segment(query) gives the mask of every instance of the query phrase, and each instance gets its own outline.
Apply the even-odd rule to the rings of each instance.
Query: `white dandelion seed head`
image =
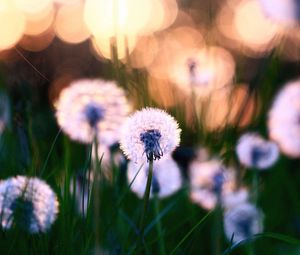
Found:
[[[210,160],[212,161],[200,162],[196,161],[192,162],[189,167],[190,189],[190,197],[193,202],[198,204],[206,210],[213,210],[218,202],[218,196],[222,200],[223,196],[230,192],[232,192],[235,186],[235,179],[234,172],[230,169],[225,168],[218,160]]]
[[[171,195],[176,192],[181,188],[182,184],[182,179],[181,175],[180,170],[177,164],[170,155],[166,155],[165,157],[158,161],[153,164],[153,173],[151,189],[150,198],[156,191],[158,198],[164,198]],[[131,160],[128,165],[127,176],[128,181],[129,185],[133,180],[133,182],[130,188],[140,199],[144,196],[148,175],[148,163],[140,164],[135,163]]]
[[[224,228],[225,234],[228,240],[231,241],[233,237],[233,243],[237,243],[263,231],[263,213],[251,203],[242,203],[224,212]]]
[[[300,157],[300,91],[300,80],[296,80],[298,81],[290,82],[285,85],[277,95],[269,112],[268,117],[268,125],[269,137],[278,144],[281,151],[285,154],[291,157]]]
[[[170,153],[179,145],[180,139],[180,132],[181,132],[175,119],[163,110],[155,108],[144,108],[143,110],[137,111],[127,119],[129,120],[123,125],[120,143],[120,147],[126,156],[131,160],[137,163],[143,162],[147,159],[158,159],[164,155]]]
[[[96,135],[101,144],[111,145],[119,140],[119,134],[118,130],[129,113],[131,108],[128,103],[124,91],[115,84],[115,82],[96,79],[83,79],[72,82],[68,88],[64,88],[61,92],[58,100],[55,104],[56,108],[56,115],[58,123],[64,132],[69,135],[71,139],[84,143],[91,143]]]
[[[21,224],[21,227],[30,233],[46,232],[55,220],[58,212],[58,203],[56,195],[47,183],[37,178],[28,178],[24,176],[18,176],[2,181],[0,184],[0,217],[2,228],[6,229],[10,229],[14,223]],[[21,213],[17,219],[14,217],[16,212],[17,211]]]
[[[241,163],[247,167],[261,169],[266,169],[272,166],[277,160],[279,156],[279,149],[276,143],[263,139],[259,134],[255,133],[246,133],[239,138],[238,143],[236,147],[236,151],[238,158]]]

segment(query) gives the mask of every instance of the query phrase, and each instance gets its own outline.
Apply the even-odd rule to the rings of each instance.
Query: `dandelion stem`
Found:
[[[94,171],[94,207],[95,233],[95,253],[96,255],[100,255],[101,254],[100,249],[100,226],[99,222],[100,210],[100,198],[99,200],[100,192],[100,187],[99,183],[101,178],[101,166],[99,161],[98,148],[98,141],[96,135],[94,139],[95,157],[93,169]]]
[[[144,204],[139,226],[140,228],[140,236],[143,241],[144,230],[145,226],[145,221],[146,213],[148,208],[150,193],[151,185],[152,181],[153,169],[153,159],[150,159],[149,161],[149,165],[147,182],[145,191],[144,196]]]
[[[219,255],[221,254],[222,239],[221,241],[222,231],[222,223],[221,225],[222,217],[221,199],[221,195],[219,193],[218,195],[218,201],[215,209],[214,218],[214,239],[215,241],[213,249],[214,249],[214,253],[212,254]]]
[[[259,180],[259,175],[258,170],[255,170],[252,178],[252,200],[255,205],[257,205],[258,198],[258,194]]]
[[[154,199],[155,215],[157,219],[156,227],[159,239],[159,254],[162,255],[166,255],[165,247],[164,242],[162,229],[161,222],[159,215],[160,208],[159,207],[159,200],[157,194],[155,194]]]
[[[252,179],[252,201],[255,206],[256,206],[258,201],[258,197],[259,179],[259,173],[257,169],[254,172]],[[249,246],[249,254],[254,255],[255,255],[255,243],[251,243]]]

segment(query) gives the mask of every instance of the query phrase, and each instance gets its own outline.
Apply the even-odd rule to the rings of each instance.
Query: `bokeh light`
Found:
[[[156,56],[152,62],[152,63],[147,69],[151,75],[160,78],[169,78],[168,69],[174,64],[174,59],[179,52],[195,48],[200,48],[204,46],[204,41],[202,36],[200,32],[194,28],[186,26],[181,26],[168,31],[157,38],[159,48],[157,52]]]
[[[254,94],[250,94],[247,84],[236,84],[230,91],[226,90],[222,90],[214,92],[209,100],[205,106],[204,125],[207,130],[213,131],[221,129],[228,125],[241,128],[247,127],[259,112],[260,105],[259,100],[255,98]]]
[[[26,15],[26,27],[24,33],[24,34],[33,36],[42,34],[43,33],[49,29],[52,25],[54,20],[55,12],[53,6],[49,5],[48,7],[44,9],[40,12],[35,14]]]
[[[131,0],[116,0],[112,1],[100,0],[87,0],[85,4],[84,14],[84,18],[87,25],[90,30],[95,36],[104,37],[108,38],[120,35],[126,35],[128,34],[133,35],[137,34],[144,28],[147,23],[150,16],[151,5],[149,0],[141,0],[137,1]]]
[[[84,3],[77,3],[75,4],[65,5],[60,7],[56,16],[55,29],[57,36],[62,40],[68,43],[79,43],[89,38],[90,34],[83,20],[83,13]]]
[[[43,11],[45,9],[49,8],[49,6],[53,5],[53,0],[14,0],[10,0],[14,2],[15,2],[16,6],[23,12],[30,15],[32,14],[36,14]]]
[[[256,0],[241,0],[237,1],[230,1],[226,4],[224,4],[216,20],[217,26],[219,30],[229,41],[227,45],[235,49],[238,49],[247,55],[254,56],[256,57],[264,54],[269,51],[277,45],[279,41],[279,36],[281,31],[279,26],[265,16],[259,4]]]
[[[16,6],[13,1],[9,0],[0,0],[0,24],[2,24],[0,27],[0,35],[1,33],[0,42],[0,51],[14,46],[22,36],[25,28],[26,20],[26,19],[24,15]]]
[[[111,59],[115,56],[112,55],[115,54],[118,59],[125,59],[129,53],[133,50],[136,43],[136,38],[133,36],[125,36],[127,37],[121,36],[116,37],[118,38],[97,37],[93,37],[91,41],[92,41],[92,47],[94,51],[94,53],[103,58]]]

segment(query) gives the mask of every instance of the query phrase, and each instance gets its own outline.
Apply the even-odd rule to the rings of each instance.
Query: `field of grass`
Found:
[[[201,20],[197,15],[198,8],[207,7],[205,3],[198,4],[194,1],[179,1],[179,7],[193,18],[207,45],[214,45],[229,51],[234,59],[234,74],[224,87],[214,90],[204,97],[200,96],[192,89],[188,94],[173,81],[156,78],[146,67],[139,69],[131,65],[130,61],[118,60],[115,44],[111,46],[112,59],[96,58],[90,51],[90,43],[86,41],[76,44],[67,44],[56,37],[46,49],[38,52],[29,52],[17,45],[6,51],[0,52],[0,206],[0,254],[32,255],[103,254],[215,255],[237,254],[256,255],[300,255],[300,157],[292,157],[279,146],[280,154],[276,162],[265,170],[249,169],[240,162],[236,150],[240,135],[249,132],[256,132],[266,139],[271,139],[268,123],[269,113],[278,92],[290,81],[298,81],[300,66],[297,58],[299,49],[290,48],[288,41],[296,30],[286,30],[278,44],[262,53],[251,54],[239,44],[230,47],[215,34],[212,20],[217,19],[220,2],[215,0],[210,7],[211,13]],[[89,78],[115,81],[118,86],[124,90],[133,112],[148,107],[162,108],[177,121],[181,130],[180,144],[171,155],[179,167],[182,180],[182,186],[169,196],[162,198],[152,192],[151,198],[138,196],[132,190],[135,179],[130,182],[127,177],[129,160],[125,157],[117,142],[108,147],[96,139],[88,144],[72,140],[58,123],[56,116],[56,103],[62,90],[72,81],[81,78]],[[250,233],[243,241],[235,242],[225,235],[224,216],[227,210],[217,193],[218,201],[210,210],[192,201],[191,196],[192,189],[190,168],[201,148],[205,150],[205,155],[201,162],[217,159],[227,168],[233,169],[235,175],[234,192],[242,187],[248,190],[251,203],[261,210],[263,229],[258,233]],[[5,196],[10,196],[14,192],[4,192],[1,188],[3,181],[16,176],[37,177],[46,182],[56,195],[59,205],[56,219],[46,232],[28,233],[28,208],[20,202],[19,210],[13,210],[11,227],[4,220]],[[300,115],[300,97],[291,102],[290,108]],[[167,31],[171,30],[192,23],[178,19]],[[294,140],[300,139],[299,116]],[[283,57],[287,51],[292,51],[293,60]],[[100,144],[99,153],[91,153]],[[81,132],[79,127],[74,127],[74,132]],[[41,207],[48,198],[43,196]],[[163,31],[155,35],[163,37]],[[191,76],[195,74],[189,65]],[[153,160],[154,167],[160,161]],[[216,76],[221,75],[216,68]],[[144,165],[149,164],[145,157]],[[103,147],[108,149],[102,154]],[[121,132],[121,125],[116,132]],[[223,97],[229,98],[225,103]],[[169,185],[165,182],[159,185]]]

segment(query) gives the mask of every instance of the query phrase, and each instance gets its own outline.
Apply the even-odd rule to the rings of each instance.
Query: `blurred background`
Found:
[[[188,168],[195,159],[207,160],[217,157],[221,159],[224,165],[232,167],[243,173],[238,181],[240,186],[251,188],[254,171],[246,171],[238,159],[235,150],[240,135],[247,132],[256,132],[266,139],[270,136],[268,122],[269,112],[278,92],[288,83],[299,79],[300,69],[300,0],[290,0],[105,0],[0,0],[0,179],[18,175],[36,175],[46,180],[57,193],[61,204],[59,216],[50,233],[33,236],[26,234],[22,239],[19,232],[6,233],[0,240],[1,254],[76,254],[92,254],[92,223],[82,219],[75,209],[72,193],[66,185],[70,186],[70,176],[79,176],[86,163],[89,147],[71,140],[65,135],[60,133],[55,117],[56,103],[60,92],[74,80],[81,78],[98,78],[116,81],[124,90],[134,109],[150,106],[164,109],[176,118],[182,130],[180,147],[172,154],[188,187]],[[230,254],[300,254],[300,189],[299,155],[291,155],[279,146],[281,153],[276,163],[266,171],[259,171],[258,199],[257,204],[264,214],[264,231],[278,234],[262,236],[255,241],[256,248],[254,253],[242,244]],[[161,207],[167,216],[160,219],[166,231],[165,240],[168,255],[182,239],[210,210],[190,202],[187,186],[173,196],[161,201]],[[121,214],[102,236],[104,249],[110,254],[128,254],[135,238],[132,222],[136,222],[139,212],[135,207],[142,202],[131,192],[118,210]],[[209,215],[206,221],[188,236],[174,254],[216,254],[214,217]],[[120,172],[116,185],[107,184],[103,189],[105,207],[102,213],[102,222],[109,222],[115,207],[114,203],[126,188],[125,162],[110,167]],[[150,246],[154,249],[150,254],[159,254],[154,232],[149,231]],[[230,246],[230,242],[222,231],[220,247],[223,253]],[[290,105],[300,114],[300,98]],[[300,134],[298,129],[293,139],[300,140]],[[42,170],[47,157],[47,168]],[[118,150],[118,145],[110,150]]]

